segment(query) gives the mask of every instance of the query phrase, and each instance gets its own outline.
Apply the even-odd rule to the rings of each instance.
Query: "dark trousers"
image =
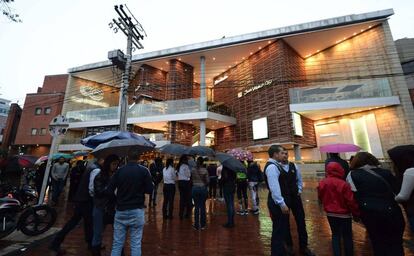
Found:
[[[194,225],[196,228],[205,227],[206,225],[206,207],[205,203],[207,198],[207,188],[205,187],[193,186],[192,191],[192,197],[194,201],[195,206],[194,215]]]
[[[403,234],[405,226],[405,222],[402,215],[401,209],[397,206],[389,213],[380,213],[376,211],[361,211],[361,219],[366,228],[368,234],[372,245],[375,256],[399,256],[404,255],[403,246]]]
[[[331,229],[332,235],[332,244],[333,252],[335,256],[341,256],[341,241],[343,237],[344,250],[346,256],[353,256],[353,248],[352,225],[352,218],[342,218],[327,216],[329,224]]]
[[[218,180],[219,193],[219,197],[221,198],[225,197],[223,195],[223,183],[221,179]]]
[[[209,189],[208,194],[209,192],[209,198],[216,198],[217,182],[218,181],[217,177],[210,177],[209,184]]]
[[[64,179],[60,179],[56,180],[52,179],[52,201],[56,203],[57,202],[59,197],[63,190],[65,185],[65,181]]]
[[[156,205],[156,201],[157,197],[158,187],[159,183],[155,183],[154,181],[154,187],[152,192],[149,197],[149,204],[150,206],[152,202],[153,205]]]
[[[223,185],[223,194],[225,201],[227,213],[227,224],[232,225],[234,225],[234,216],[235,212],[234,207],[234,200],[235,186],[233,185]]]
[[[84,223],[84,238],[90,248],[91,246],[93,235],[92,210],[92,202],[83,202],[81,203],[76,203],[74,209],[73,215],[61,230],[57,233],[52,242],[51,247],[54,249],[59,249],[67,234],[77,226],[82,219]]]
[[[268,205],[269,211],[271,216],[272,224],[271,250],[271,256],[286,256],[285,242],[289,229],[289,214],[283,214],[279,205],[276,204],[269,193],[267,205]]]
[[[302,201],[300,196],[295,196],[293,197],[292,197],[288,204],[288,206],[294,217],[296,223],[299,241],[299,245],[302,249],[303,248],[307,247],[308,243],[308,238],[305,221],[305,215],[303,206]],[[289,218],[288,219],[288,230],[286,240],[286,245],[292,247],[293,243],[290,231],[290,227]]]
[[[173,216],[173,209],[175,193],[175,184],[164,184],[163,187],[163,196],[164,194],[163,206],[162,211],[163,209],[163,217],[166,218],[172,218]]]
[[[179,185],[180,201],[180,205],[179,214],[180,218],[187,217],[191,216],[192,207],[191,190],[191,186],[190,181],[179,180]]]
[[[248,182],[246,181],[239,181],[241,182],[237,182],[237,195],[240,207],[244,207],[245,210],[247,210],[248,206],[248,198],[247,194]]]

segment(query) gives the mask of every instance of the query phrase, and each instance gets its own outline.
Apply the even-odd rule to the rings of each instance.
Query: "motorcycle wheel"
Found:
[[[5,215],[4,216],[0,216],[0,239],[1,239],[7,236],[13,232],[16,229],[17,223],[16,219],[11,217],[12,216]]]
[[[43,233],[49,230],[54,224],[56,220],[57,214],[54,209],[47,205],[39,205],[31,207],[24,211],[19,220],[20,225],[19,226],[22,233],[29,236],[35,236]]]

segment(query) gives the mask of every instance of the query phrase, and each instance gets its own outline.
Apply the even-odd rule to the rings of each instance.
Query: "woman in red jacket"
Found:
[[[319,198],[322,203],[327,214],[328,221],[332,232],[332,244],[334,255],[339,256],[341,255],[341,238],[344,238],[345,255],[349,256],[353,255],[352,221],[352,216],[359,216],[359,212],[357,202],[355,201],[353,193],[349,184],[345,181],[343,179],[345,171],[339,163],[335,162],[331,162],[326,165],[326,171],[327,177],[319,182],[318,193]]]

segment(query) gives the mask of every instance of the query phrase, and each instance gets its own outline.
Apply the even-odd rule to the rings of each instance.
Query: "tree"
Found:
[[[0,12],[10,20],[13,22],[21,23],[22,21],[19,15],[15,13],[14,12],[10,5],[15,0],[0,0]]]

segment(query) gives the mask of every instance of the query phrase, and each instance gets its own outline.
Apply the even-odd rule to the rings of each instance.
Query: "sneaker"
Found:
[[[245,212],[242,210],[240,210],[235,213],[238,215],[244,215]]]
[[[194,225],[192,225],[193,229],[195,230],[199,230],[199,227],[198,227]]]
[[[300,249],[300,253],[305,256],[315,256],[315,254],[307,247],[302,248]]]
[[[253,211],[252,212],[253,215],[257,215],[261,212],[259,211],[261,210],[257,209]]]
[[[222,226],[225,228],[234,228],[234,224],[229,224],[227,223]]]
[[[244,210],[244,214],[243,215],[247,216],[249,214],[248,211],[249,210]]]
[[[199,229],[204,230],[206,229],[206,226],[203,226]]]

